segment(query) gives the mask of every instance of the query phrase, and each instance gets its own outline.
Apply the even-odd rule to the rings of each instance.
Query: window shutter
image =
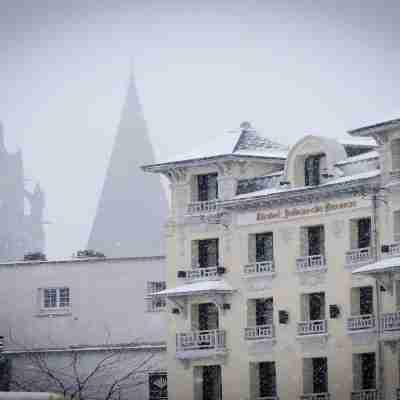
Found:
[[[191,260],[192,268],[197,268],[199,265],[199,242],[196,240],[195,240],[191,242]]]
[[[312,393],[313,391],[313,371],[312,358],[304,358],[303,361],[303,393]]]
[[[191,309],[191,326],[192,330],[196,331],[199,330],[199,305],[197,304],[192,304]]]
[[[208,200],[213,200],[218,198],[218,178],[217,174],[209,174],[208,177]]]
[[[392,156],[392,168],[393,170],[397,170],[400,169],[400,139],[396,139],[391,142]]]
[[[259,368],[259,364],[257,363],[250,363],[250,393],[251,399],[255,399],[259,397],[260,395]]]
[[[301,228],[300,231],[300,252],[301,256],[307,256],[309,255],[308,236],[308,229],[306,228]]]
[[[207,265],[210,267],[218,266],[218,258],[219,248],[218,250],[219,244],[219,240],[217,239],[212,239],[208,241],[208,257]]]
[[[203,367],[195,367],[193,368],[194,380],[194,400],[203,400]]]
[[[400,280],[395,280],[395,296],[397,309],[400,309]]]
[[[192,176],[191,179],[190,183],[191,187],[191,201],[197,201],[199,200],[198,183],[198,176]]]
[[[40,287],[37,291],[37,300],[36,298],[37,306],[37,310],[40,311],[43,307],[43,301],[44,303],[43,296],[43,289],[41,288]]]
[[[325,256],[325,231],[324,226],[320,226],[320,254]]]
[[[357,249],[358,247],[358,222],[357,220],[354,220],[350,221],[350,243],[351,249]]]
[[[360,293],[359,288],[351,288],[351,315],[356,316],[356,315],[360,315]]]
[[[394,227],[393,225],[394,235],[394,241],[396,242],[400,242],[400,210],[398,210],[393,213],[393,221]]]
[[[353,358],[352,362],[353,366],[353,391],[357,391],[361,390],[361,355],[359,354],[353,354]]]
[[[247,326],[250,327],[255,326],[256,324],[256,300],[253,299],[249,299],[247,302]]]
[[[248,259],[249,263],[255,263],[256,261],[256,235],[254,234],[249,234],[248,237]]]
[[[304,321],[308,321],[310,317],[310,306],[309,302],[310,302],[309,294],[302,294],[301,297],[301,320]]]

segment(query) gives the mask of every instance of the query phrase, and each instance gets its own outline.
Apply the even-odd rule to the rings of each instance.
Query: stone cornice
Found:
[[[232,210],[279,207],[288,204],[297,204],[315,202],[333,198],[352,195],[356,195],[362,192],[363,194],[371,192],[375,189],[380,186],[380,176],[364,178],[342,183],[321,186],[310,188],[300,188],[296,190],[285,191],[246,198],[230,200],[221,203],[221,208],[227,210]]]

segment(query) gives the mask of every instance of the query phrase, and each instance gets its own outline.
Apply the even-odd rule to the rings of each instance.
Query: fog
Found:
[[[0,119],[4,125],[7,146],[11,151],[22,147],[28,186],[39,180],[47,195],[46,227],[49,258],[63,257],[85,247],[95,213],[132,69],[156,154],[158,159],[182,152],[238,126],[244,120],[249,120],[266,135],[288,145],[307,133],[344,138],[346,130],[399,116],[398,67],[400,63],[398,20],[400,16],[400,4],[396,1],[343,1],[327,2],[274,0],[268,1],[182,1],[74,0],[64,1],[0,0]]]

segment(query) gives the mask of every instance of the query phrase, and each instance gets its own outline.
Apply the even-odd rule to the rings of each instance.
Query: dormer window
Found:
[[[207,201],[214,200],[218,198],[218,184],[217,177],[218,177],[217,173],[212,173],[210,174],[196,175],[197,181],[197,192],[198,196],[197,201]]]
[[[313,155],[309,156],[305,159],[304,168],[305,186],[312,186],[319,185],[321,181],[321,176],[322,162],[325,157],[324,154]]]

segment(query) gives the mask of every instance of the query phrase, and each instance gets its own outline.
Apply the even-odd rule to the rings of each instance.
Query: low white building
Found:
[[[148,298],[150,293],[165,288],[165,257],[135,258],[93,258],[52,261],[39,261],[6,263],[0,264],[0,328],[4,338],[4,353],[11,358],[13,379],[17,385],[34,380],[38,383],[37,371],[32,372],[32,362],[37,360],[37,354],[44,356],[50,368],[58,371],[75,361],[79,365],[81,376],[87,376],[104,359],[108,357],[110,361],[109,370],[103,370],[95,376],[99,388],[98,379],[107,384],[107,379],[118,380],[130,371],[135,371],[128,384],[126,379],[120,383],[115,396],[127,393],[126,399],[153,399],[166,398],[166,366],[165,362],[166,344],[166,322],[163,301]],[[56,387],[48,390],[61,390]]]

